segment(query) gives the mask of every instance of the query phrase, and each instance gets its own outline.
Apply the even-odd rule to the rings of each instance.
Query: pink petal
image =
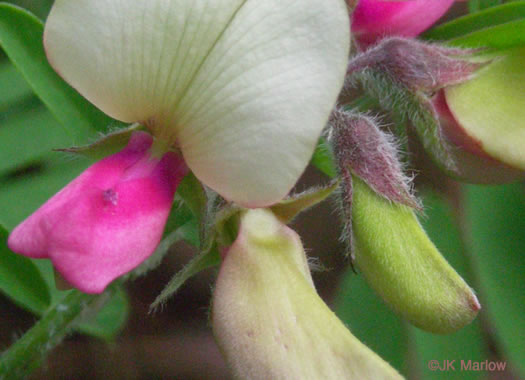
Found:
[[[357,5],[352,14],[352,31],[358,42],[361,48],[365,48],[386,36],[394,36],[415,37],[427,29],[446,13],[447,10],[451,7],[455,0],[421,0],[399,1],[360,0]]]
[[[100,293],[114,279],[130,271],[151,255],[159,242],[170,210],[177,185],[185,174],[187,169],[182,158],[171,152],[167,153],[160,159],[150,157],[149,150],[153,139],[145,133],[139,132],[133,135],[128,145],[124,150],[93,165],[48,201],[32,215],[13,230],[9,238],[8,245],[14,251],[26,256],[37,258],[50,258],[63,277],[75,287],[87,293]]]

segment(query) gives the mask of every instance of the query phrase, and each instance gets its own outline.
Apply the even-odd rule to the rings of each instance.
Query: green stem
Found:
[[[96,300],[101,296],[88,295],[74,290],[70,292],[59,302],[50,307],[39,321],[5,352],[2,355],[0,359],[0,379],[4,380],[24,378],[40,365],[47,353],[59,343],[71,329],[73,322],[81,315],[83,311],[92,301]]]

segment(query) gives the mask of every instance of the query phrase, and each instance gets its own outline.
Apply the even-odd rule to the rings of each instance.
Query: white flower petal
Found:
[[[140,121],[151,126],[155,134],[163,138],[176,138],[187,162],[198,178],[227,198],[247,206],[261,206],[273,203],[285,196],[305,168],[342,85],[348,53],[349,39],[348,17],[344,0],[304,0],[300,1],[264,0],[57,0],[47,21],[45,33],[45,45],[50,62],[64,78],[89,100],[112,117],[128,122]]]

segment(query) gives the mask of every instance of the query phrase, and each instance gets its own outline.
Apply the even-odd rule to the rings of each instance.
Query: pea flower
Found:
[[[352,14],[352,31],[359,46],[364,49],[387,36],[415,37],[427,29],[446,13],[447,10],[451,7],[455,0],[410,0],[406,1],[378,0],[358,0],[357,4]]]
[[[151,153],[152,137],[145,132],[135,132],[125,149],[94,164],[49,200],[25,221],[13,230],[8,243],[12,250],[33,258],[50,258],[57,269],[67,281],[86,293],[100,293],[112,280],[136,267],[153,252],[161,237],[171,206],[176,188],[187,170],[182,158],[171,151],[158,157]]]
[[[212,300],[212,322],[214,333],[236,379],[402,379],[401,375],[366,346],[357,340],[317,294],[312,280],[303,246],[298,235],[279,220],[270,210],[257,209],[245,212],[240,221],[239,233],[233,245],[227,250],[218,277]]]
[[[67,82],[102,111],[120,121],[141,124],[149,130],[155,141],[143,134],[135,135],[124,150],[97,163],[66,187],[14,230],[9,240],[11,249],[27,256],[51,258],[59,272],[77,288],[90,293],[100,293],[110,281],[133,268],[151,254],[159,240],[177,184],[188,168],[204,183],[227,199],[249,208],[271,205],[286,195],[306,166],[343,83],[349,46],[349,24],[343,0],[307,0],[299,2],[228,0],[121,0],[56,0],[45,24],[44,43],[49,62]]]
[[[441,89],[433,99],[445,136],[457,148],[454,152],[460,169],[459,177],[469,182],[480,183],[502,183],[522,180],[525,176],[525,152],[523,148],[525,142],[524,123],[523,92],[521,86],[525,77],[523,66],[525,62],[525,49],[519,48],[501,53],[468,81]]]

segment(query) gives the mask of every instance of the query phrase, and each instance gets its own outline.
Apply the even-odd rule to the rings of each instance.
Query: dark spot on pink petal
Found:
[[[118,203],[118,193],[116,192],[112,189],[108,189],[103,192],[103,198],[105,202],[110,203],[114,206],[116,206]]]

